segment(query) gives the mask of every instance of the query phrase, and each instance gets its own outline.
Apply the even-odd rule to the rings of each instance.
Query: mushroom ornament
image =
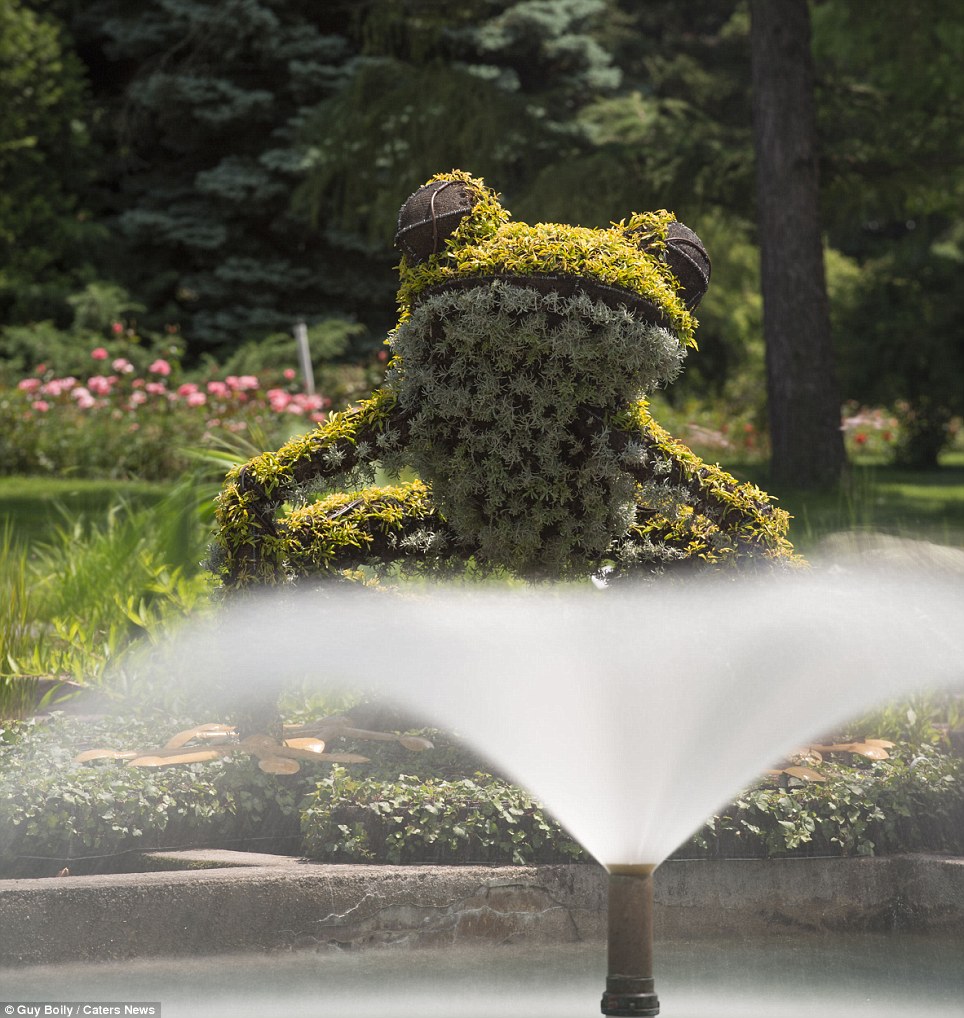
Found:
[[[484,181],[458,170],[435,176],[406,200],[400,211],[396,244],[401,251],[398,325],[388,340],[393,352],[383,386],[356,407],[332,415],[310,432],[231,471],[218,498],[214,564],[227,588],[295,581],[310,577],[359,579],[402,571],[446,575],[495,571],[533,581],[605,575],[607,582],[689,568],[785,567],[797,561],[786,536],[789,516],[760,490],[705,462],[661,428],[650,415],[644,394],[673,382],[695,340],[693,311],[707,289],[711,265],[699,238],[667,211],[635,214],[607,229],[516,222]],[[411,477],[389,486],[373,486],[376,465],[390,478]]]

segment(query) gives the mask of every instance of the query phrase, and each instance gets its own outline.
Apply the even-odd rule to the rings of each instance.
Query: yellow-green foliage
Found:
[[[271,583],[284,581],[288,575],[287,561],[291,552],[290,540],[276,518],[277,511],[300,487],[322,479],[351,478],[370,474],[370,464],[396,440],[390,421],[397,397],[385,388],[353,410],[335,414],[306,435],[295,438],[274,453],[264,453],[230,472],[216,502],[217,529],[212,564],[230,586],[241,586],[254,582]]]
[[[417,480],[398,486],[366,489],[349,493],[335,493],[314,503],[293,510],[286,519],[286,547],[288,568],[292,575],[301,576],[347,570],[364,565],[390,561],[407,546],[411,551],[444,551],[444,537],[425,526],[434,522],[435,511],[428,486]]]
[[[401,283],[398,295],[401,322],[407,319],[419,294],[427,288],[481,276],[499,275],[522,276],[571,276],[622,289],[650,301],[666,315],[684,344],[695,347],[694,331],[697,323],[679,297],[674,277],[665,262],[656,255],[665,245],[667,227],[676,217],[670,212],[638,213],[604,231],[559,224],[528,224],[512,221],[493,190],[461,170],[434,176],[430,182],[456,180],[463,182],[476,200],[472,210],[447,240],[443,251],[414,266],[404,256],[399,267]],[[655,253],[641,251],[639,241],[653,244]]]
[[[674,379],[695,327],[662,254],[672,214],[665,212],[637,214],[607,230],[512,222],[493,191],[461,170],[432,178],[463,182],[475,202],[439,253],[414,266],[401,259],[400,324],[393,336],[395,351],[385,386],[354,410],[335,415],[308,434],[231,472],[218,501],[215,565],[227,586],[282,582],[315,574],[356,579],[360,567],[388,568],[397,563],[416,570],[497,569],[533,580],[605,572],[612,577],[657,573],[678,565],[705,567],[792,564],[797,561],[786,537],[789,517],[766,494],[700,459],[652,420],[643,393]],[[394,473],[413,466],[422,479],[396,487],[374,488],[362,484],[377,461]],[[642,297],[661,312],[669,329],[653,322],[632,302],[598,300],[599,285]],[[590,285],[556,291],[545,281],[576,276]],[[543,277],[538,290],[524,284],[531,277]]]
[[[717,465],[707,464],[652,419],[646,400],[641,400],[620,414],[615,426],[623,432],[626,450],[635,443],[637,449],[624,456],[629,470],[643,479],[637,491],[641,511],[629,531],[628,540],[615,550],[617,562],[631,566],[639,557],[640,546],[669,563],[683,558],[699,560],[708,564],[736,565],[755,558],[790,564],[802,564],[786,536],[790,519],[789,513],[773,504],[772,498],[754,484],[740,482]]]

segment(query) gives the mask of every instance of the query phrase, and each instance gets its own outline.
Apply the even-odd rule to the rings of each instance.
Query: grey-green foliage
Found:
[[[154,711],[149,718],[107,718],[94,722],[62,716],[43,724],[32,721],[0,724],[0,872],[5,876],[51,874],[67,863],[75,873],[119,866],[119,854],[132,849],[197,846],[262,848],[276,838],[288,836],[287,848],[297,847],[299,807],[304,853],[326,860],[430,862],[560,861],[579,857],[579,848],[529,796],[498,777],[477,773],[478,761],[434,732],[441,755],[381,752],[371,765],[319,773],[313,767],[289,778],[264,774],[250,759],[225,760],[155,771],[117,765],[75,765],[71,758],[89,747],[145,748],[192,722]],[[841,758],[820,765],[830,780],[824,783],[762,780],[713,817],[677,855],[753,856],[822,853],[863,855],[908,851],[963,851],[964,785],[961,760],[925,741],[900,742],[889,760],[874,762]]]
[[[524,575],[566,573],[578,557],[597,558],[629,527],[635,512],[634,482],[610,446],[606,420],[653,388],[671,381],[680,370],[685,349],[669,330],[639,321],[624,307],[611,308],[582,293],[567,297],[498,282],[490,285],[439,293],[423,299],[392,337],[397,358],[388,377],[410,422],[408,448],[390,468],[412,465],[431,485],[440,510],[454,531],[469,544],[477,538],[481,555]]]

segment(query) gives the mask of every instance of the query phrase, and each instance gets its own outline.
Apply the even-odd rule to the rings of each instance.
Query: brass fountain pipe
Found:
[[[653,965],[653,879],[654,865],[609,866],[608,893],[608,953],[606,990],[602,997],[601,1010],[604,1015],[640,1018],[659,1015],[659,1000],[654,990]]]

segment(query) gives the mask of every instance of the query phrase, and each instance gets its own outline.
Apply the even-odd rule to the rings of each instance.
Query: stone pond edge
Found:
[[[478,943],[563,943],[605,939],[606,877],[599,866],[395,866],[310,863],[287,857],[209,850],[153,854],[154,865],[168,867],[153,872],[0,881],[0,967],[301,949],[340,950],[381,946],[432,947]],[[777,933],[903,931],[964,936],[964,858],[930,855],[903,855],[877,858],[697,861],[667,861],[657,871],[655,881],[655,926],[657,938],[750,937]]]

